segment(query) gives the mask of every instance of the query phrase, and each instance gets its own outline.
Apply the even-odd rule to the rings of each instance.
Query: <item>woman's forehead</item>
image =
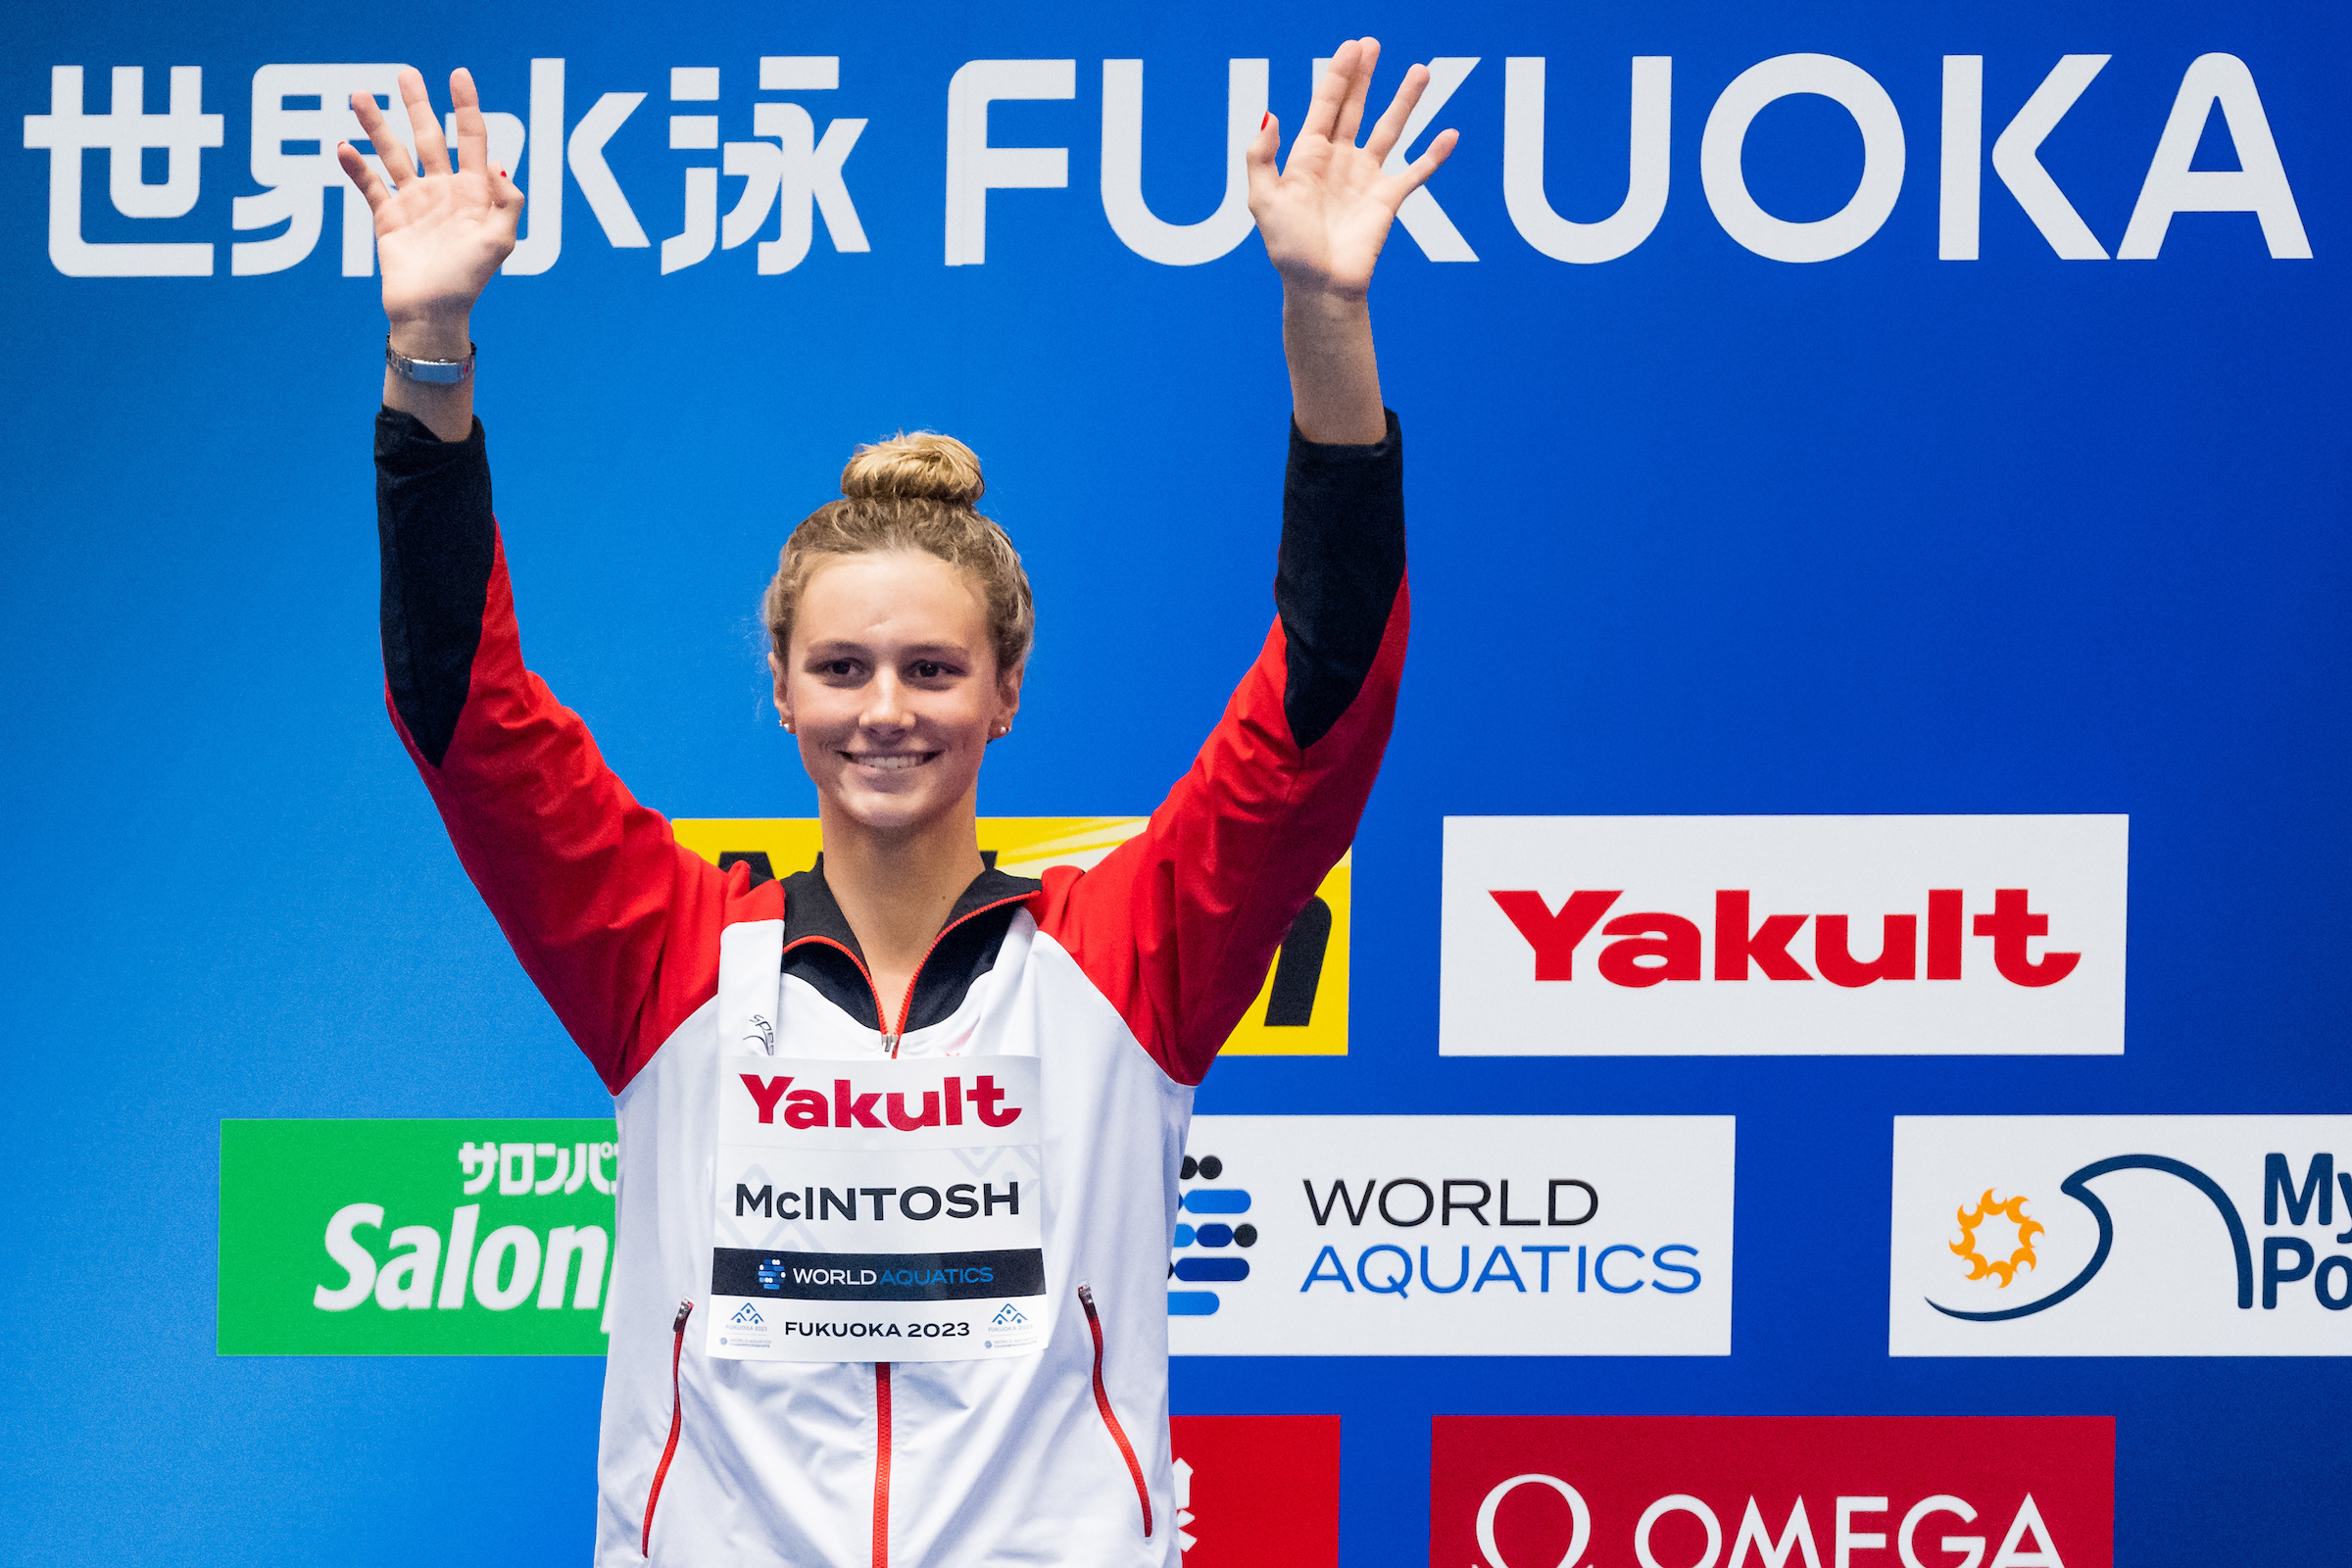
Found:
[[[981,641],[986,637],[986,606],[978,585],[964,571],[925,551],[894,551],[819,557],[805,581],[795,620],[797,636],[810,642],[839,638],[866,641],[885,634],[896,640],[935,640],[944,634],[957,641]]]

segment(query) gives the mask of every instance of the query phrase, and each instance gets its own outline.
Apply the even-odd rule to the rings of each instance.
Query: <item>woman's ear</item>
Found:
[[[998,711],[994,730],[999,737],[1008,732],[1019,709],[1022,682],[1025,671],[1025,663],[999,675],[997,683]]]
[[[768,656],[768,662],[771,671],[773,700],[779,714],[780,724],[789,731],[793,728],[791,707],[787,686],[787,674],[786,667],[781,658],[771,650]]]

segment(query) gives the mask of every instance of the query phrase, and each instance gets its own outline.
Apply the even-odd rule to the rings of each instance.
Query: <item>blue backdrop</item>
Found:
[[[1739,1285],[1729,1359],[1178,1361],[1178,1412],[1336,1411],[1345,1418],[1344,1554],[1399,1565],[1425,1555],[1430,1417],[1435,1412],[2075,1413],[2117,1416],[2119,1561],[2332,1561],[2345,1550],[2347,1363],[2330,1360],[1889,1360],[1885,1320],[1890,1117],[1896,1113],[2345,1110],[2346,605],[2346,19],[2315,6],[1602,5],[1023,7],[512,6],[424,30],[270,0],[206,8],[32,3],[0,74],[11,115],[46,113],[53,65],[82,65],[97,114],[112,66],[141,64],[159,116],[168,66],[201,65],[203,109],[225,118],[191,212],[165,221],[113,211],[101,152],[83,153],[85,238],[212,241],[213,276],[69,278],[48,258],[49,154],[0,158],[8,545],[0,607],[15,843],[0,967],[10,1004],[8,1269],[0,1272],[0,1556],[22,1561],[580,1561],[589,1546],[599,1364],[589,1360],[217,1359],[213,1348],[218,1125],[222,1116],[584,1116],[609,1104],[479,906],[381,712],[369,448],[382,340],[376,282],[338,273],[338,195],[309,260],[269,276],[230,276],[231,199],[250,193],[252,74],[269,62],[410,60],[437,84],[469,63],[493,107],[524,115],[531,57],[564,57],[573,122],[605,91],[651,94],[606,153],[657,248],[613,249],[573,187],[557,267],[494,283],[476,318],[484,416],[529,656],[643,799],[678,815],[808,815],[815,803],[763,706],[754,602],[788,524],[826,497],[851,446],[905,425],[949,429],[977,448],[1044,607],[1020,736],[992,759],[981,808],[994,815],[1142,812],[1186,763],[1267,621],[1287,406],[1273,279],[1254,238],[1208,266],[1160,267],[1120,244],[1098,198],[1102,58],[1147,60],[1146,196],[1177,221],[1216,205],[1227,58],[1270,58],[1275,111],[1297,126],[1314,56],[1366,29],[1404,59],[1480,57],[1441,120],[1464,136],[1433,189],[1480,260],[1440,266],[1397,233],[1373,294],[1386,389],[1406,429],[1417,627],[1395,747],[1358,841],[1352,1054],[1224,1063],[1201,1111],[1732,1112],[1739,1116]],[[1439,820],[1449,812],[2130,811],[2134,851],[2128,1054],[2102,1059],[1438,1059],[1435,1039]],[[2216,50],[2248,63],[2316,259],[2273,260],[2250,214],[2181,215],[2153,262],[2062,262],[1987,170],[1980,261],[1936,259],[1942,56],[1983,55],[1987,144],[2063,53],[2113,54],[2041,156],[2102,246],[2116,248],[2188,62]],[[1699,188],[1699,132],[1721,86],[1756,61],[1800,50],[1851,59],[1892,95],[1909,139],[1901,200],[1866,245],[1820,266],[1767,261],[1729,238]],[[801,102],[870,122],[846,170],[872,249],[760,277],[749,246],[660,276],[690,155],[663,145],[668,67],[720,66],[728,135],[741,136],[761,54],[839,55],[841,88]],[[1549,261],[1516,234],[1501,198],[1503,57],[1548,57],[1551,205],[1592,220],[1623,196],[1628,59],[1674,57],[1672,197],[1646,243],[1599,267]],[[992,195],[985,266],[942,265],[947,79],[970,58],[1075,58],[1075,99],[997,107],[995,143],[1069,147],[1069,187]],[[1757,200],[1790,219],[1836,210],[1863,165],[1854,122],[1824,98],[1792,98],[1758,119],[1744,165]],[[2233,165],[2218,114],[2197,167]]]

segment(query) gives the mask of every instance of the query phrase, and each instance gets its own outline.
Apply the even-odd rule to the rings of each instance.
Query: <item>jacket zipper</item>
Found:
[[[877,1361],[875,1368],[876,1449],[871,1533],[871,1561],[874,1568],[888,1568],[890,1480],[892,1461],[892,1419],[891,1363]],[[986,904],[943,927],[933,939],[911,975],[896,1018],[897,1030],[877,1029],[888,1055],[896,1059],[910,1012],[916,983],[924,965],[948,933],[988,910],[1027,899],[1026,894]],[[1151,1534],[1150,1503],[1143,1491],[1142,1474],[1107,1403],[1101,1377],[1102,1342],[1099,1325],[1096,1329],[1096,1387],[1098,1399],[1135,1478],[1144,1509],[1147,1538]],[[804,938],[830,946],[847,956],[864,979],[875,1002],[878,1026],[889,1021],[870,970],[854,951],[828,937]],[[666,1451],[653,1487],[657,1496],[669,1457]],[[691,1310],[691,1302],[682,1307],[677,1323],[681,1343],[686,1313]],[[1081,1292],[1091,1323],[1095,1309],[1083,1287]],[[649,1497],[646,1528],[649,1543],[653,1501]],[[677,1438],[676,1416],[673,1412],[672,1449]]]
[[[915,987],[924,966],[948,934],[980,915],[1008,904],[1022,902],[1030,895],[1022,895],[999,900],[971,910],[946,925],[935,936],[910,975],[897,1019],[898,1029],[883,1038],[891,1056],[896,1057],[909,1017]]]
[[[971,910],[942,928],[934,938],[912,972],[896,1017],[897,1028],[892,1030],[881,1027],[893,1020],[885,1010],[871,972],[857,954],[844,945],[824,937],[808,937],[801,940],[831,946],[848,956],[865,981],[876,1004],[877,1031],[887,1054],[896,1059],[910,1013],[915,987],[924,966],[946,936],[963,924],[998,907],[1025,901],[1030,895],[1025,894],[999,900]]]
[[[892,1430],[891,1363],[875,1363],[876,1454],[871,1532],[871,1568],[887,1568],[888,1558]]]
[[[1126,1465],[1137,1494],[1146,1539],[1152,1538],[1153,1527],[1152,1512],[1146,1480],[1137,1456],[1116,1415],[1108,1396],[1103,1375],[1104,1337],[1090,1285],[1081,1283],[1076,1291],[1087,1319],[1094,1346],[1093,1390],[1100,1413]]]
[[[684,1331],[694,1305],[690,1298],[681,1302],[673,1322],[673,1356],[672,1360],[673,1403],[672,1419],[666,1444],[652,1480],[645,1511],[641,1541],[641,1555],[650,1558],[650,1536],[658,1500],[680,1439],[682,1423],[682,1404],[679,1382],[679,1372]]]

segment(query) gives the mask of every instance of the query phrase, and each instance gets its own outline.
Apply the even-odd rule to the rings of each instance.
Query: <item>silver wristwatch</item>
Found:
[[[464,382],[474,372],[475,347],[469,343],[467,355],[462,360],[438,360],[411,359],[394,351],[387,333],[385,348],[385,362],[389,368],[403,379],[426,385],[450,386]]]

